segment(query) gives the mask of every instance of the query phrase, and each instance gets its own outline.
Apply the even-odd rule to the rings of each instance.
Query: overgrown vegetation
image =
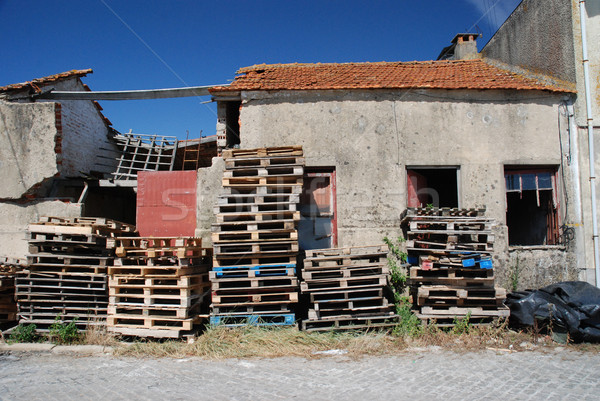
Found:
[[[389,248],[388,263],[390,270],[390,277],[396,308],[396,312],[399,317],[399,324],[393,329],[393,334],[400,336],[406,336],[415,337],[423,332],[423,327],[419,319],[412,311],[412,304],[408,292],[408,287],[407,254],[403,249],[403,244],[406,240],[402,237],[398,237],[395,241],[385,236],[384,241]]]
[[[34,324],[30,324],[26,325],[20,324],[14,328],[8,338],[8,343],[31,343],[39,341],[40,337],[36,331],[38,327]]]
[[[80,341],[82,336],[79,330],[76,325],[77,317],[76,317],[70,322],[65,324],[62,320],[62,315],[58,314],[56,317],[54,323],[50,327],[48,336],[50,341],[59,344],[72,344]]]

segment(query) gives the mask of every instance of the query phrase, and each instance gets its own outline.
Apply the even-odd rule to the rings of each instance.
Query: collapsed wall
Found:
[[[36,100],[31,95],[50,89],[73,91],[83,91],[88,90],[79,78],[92,70],[68,72],[0,88],[0,167],[2,171],[2,184],[0,188],[0,256],[22,259],[27,254],[26,231],[27,225],[42,216],[77,217],[83,215],[83,204],[77,203],[84,186],[84,179],[88,176],[113,170],[114,161],[98,162],[99,149],[113,146],[108,142],[109,123],[101,113],[99,105],[91,101],[67,101],[59,102]]]

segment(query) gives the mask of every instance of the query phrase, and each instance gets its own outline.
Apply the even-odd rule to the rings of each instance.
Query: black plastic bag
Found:
[[[507,294],[506,304],[511,310],[510,321],[511,325],[521,327],[533,326],[536,320],[543,325],[551,325],[553,331],[559,332],[563,331],[569,334],[570,339],[575,342],[600,342],[600,289],[588,283],[579,281],[557,283],[537,290],[529,290]]]

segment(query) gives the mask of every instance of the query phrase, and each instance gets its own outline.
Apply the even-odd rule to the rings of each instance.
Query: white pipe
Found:
[[[589,155],[590,181],[591,190],[592,212],[592,219],[595,271],[595,278],[596,286],[600,288],[600,259],[597,217],[596,202],[596,194],[594,148],[592,103],[589,80],[589,62],[587,48],[587,43],[586,22],[587,16],[585,8],[585,0],[580,0],[579,4],[580,10],[580,23],[582,42],[583,60],[582,60],[584,76],[585,94],[587,116],[587,120]]]
[[[569,137],[570,141],[569,145],[570,155],[570,165],[573,188],[573,207],[570,209],[574,215],[573,229],[575,233],[574,241],[575,243],[576,266],[579,267],[585,266],[585,252],[584,229],[582,225],[582,205],[581,188],[579,164],[578,133],[578,127],[575,120],[573,103],[569,100],[566,105],[568,117],[568,128],[570,133]],[[565,216],[567,222],[570,216]]]

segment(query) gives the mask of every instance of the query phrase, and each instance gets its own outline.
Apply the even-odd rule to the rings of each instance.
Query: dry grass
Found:
[[[180,341],[152,342],[144,342],[136,343],[130,346],[117,348],[115,352],[118,355],[161,357],[185,357],[194,356],[212,359],[235,358],[297,356],[302,357],[319,357],[314,352],[336,349],[346,350],[349,356],[368,355],[380,355],[405,349],[406,345],[402,338],[392,336],[382,333],[307,333],[294,328],[264,328],[248,326],[239,328],[231,328],[219,327],[209,329],[190,344]]]
[[[84,344],[92,345],[113,346],[117,346],[121,344],[119,340],[112,333],[108,332],[105,325],[99,325],[100,321],[95,321],[94,324],[88,324],[86,331],[82,333],[82,336],[80,342]]]
[[[142,357],[198,357],[210,359],[293,356],[297,357],[314,358],[322,357],[318,351],[337,350],[344,350],[346,357],[357,357],[371,355],[391,355],[403,353],[413,348],[437,346],[445,350],[458,352],[490,350],[507,351],[517,351],[548,348],[558,345],[547,336],[540,336],[535,345],[533,335],[529,333],[510,331],[504,323],[495,326],[469,327],[468,333],[459,334],[440,329],[433,325],[427,326],[419,335],[402,337],[382,332],[339,332],[307,333],[294,328],[263,328],[251,326],[236,328],[215,327],[209,329],[190,343],[182,341],[167,341],[163,342],[149,341],[140,342],[127,346],[120,346],[115,349],[115,355]],[[588,350],[597,352],[600,348],[589,346]]]

